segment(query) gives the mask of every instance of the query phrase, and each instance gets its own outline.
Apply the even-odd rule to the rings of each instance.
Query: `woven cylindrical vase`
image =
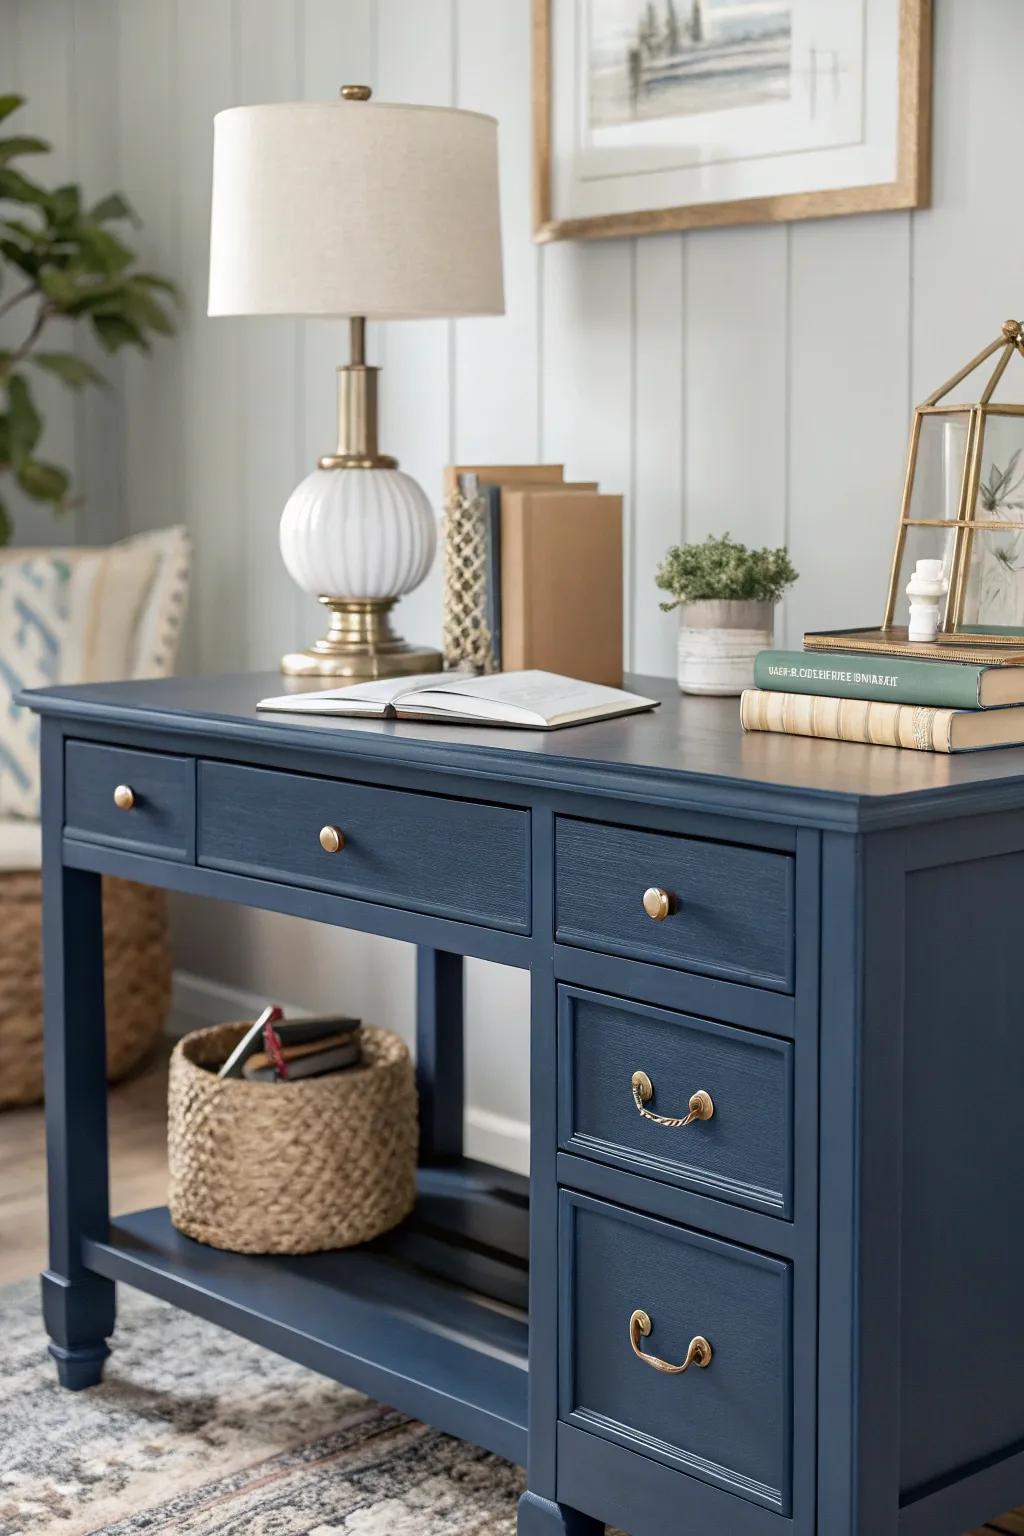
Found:
[[[318,1078],[273,1083],[218,1078],[216,1070],[250,1026],[229,1023],[191,1033],[178,1042],[171,1058],[168,1127],[171,1221],[181,1232],[202,1242],[235,1252],[295,1254],[352,1246],[372,1239],[403,1221],[414,1205],[418,1134],[417,1100],[413,1068],[406,1044],[390,1032],[367,1025],[362,1030],[362,1065]]]

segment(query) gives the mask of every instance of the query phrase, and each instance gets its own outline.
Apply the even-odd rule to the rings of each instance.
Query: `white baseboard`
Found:
[[[166,1032],[177,1038],[193,1029],[233,1019],[255,1018],[266,1004],[266,998],[188,971],[178,970],[173,973],[171,1006]],[[465,1112],[466,1155],[529,1176],[529,1128],[527,1123],[474,1105],[467,1105]],[[289,1004],[282,1004],[289,1017],[307,1016],[308,1011]]]

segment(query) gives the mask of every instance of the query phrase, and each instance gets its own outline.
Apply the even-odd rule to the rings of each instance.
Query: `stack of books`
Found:
[[[562,465],[451,465],[444,471],[445,504],[454,495],[483,498],[487,522],[487,552],[484,578],[486,621],[493,644],[493,670],[507,672],[538,670],[617,688],[622,684],[623,532],[621,495],[602,494],[596,482],[566,482]],[[448,666],[458,666],[464,658],[445,654]]]
[[[904,630],[851,630],[805,635],[805,651],[761,651],[754,666],[754,686],[741,697],[741,722],[745,731],[764,731],[944,753],[1024,744],[1024,643],[987,643],[970,635],[948,636],[932,644],[910,644]]]

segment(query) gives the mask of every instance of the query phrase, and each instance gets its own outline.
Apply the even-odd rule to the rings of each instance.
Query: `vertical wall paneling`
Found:
[[[249,317],[240,321],[239,346],[241,370],[238,393],[242,406],[240,482],[242,489],[246,585],[244,622],[248,663],[271,668],[297,641],[295,591],[278,553],[278,527],[283,505],[296,484],[302,457],[299,449],[297,339],[302,322],[285,318]],[[240,104],[295,100],[299,92],[297,7],[274,0],[236,0],[239,56],[238,87]]]
[[[420,482],[436,510],[440,510],[442,469],[451,458],[454,436],[452,414],[452,322],[445,320],[390,322],[378,328],[379,360],[383,361],[381,416],[383,450],[397,456],[400,466]],[[454,96],[455,23],[454,0],[418,0],[413,14],[406,0],[376,0],[374,7],[378,94],[382,100],[452,105]],[[412,641],[439,645],[441,629],[441,566],[437,560],[423,585],[398,605],[397,629]]]
[[[637,240],[635,268],[634,414],[633,433],[635,461],[631,489],[627,568],[632,605],[626,637],[627,666],[637,672],[671,676],[675,668],[677,618],[659,611],[660,594],[654,583],[656,569],[668,546],[684,537],[685,372],[684,349],[684,290],[687,243],[683,234]]]
[[[879,623],[902,486],[907,431],[909,288],[909,218],[903,214],[796,225],[792,231],[792,305],[790,321],[790,366],[791,374],[789,543],[800,578],[787,603],[788,642],[798,647],[807,628]]]
[[[69,96],[75,179],[81,183],[87,206],[118,187],[118,0],[71,0],[73,72]],[[123,405],[123,361],[104,352],[87,323],[79,322],[74,329],[74,351],[103,374],[109,387],[84,389],[73,396],[75,444],[76,493],[82,500],[75,517],[76,537],[84,543],[107,543],[129,531],[122,501],[120,455],[110,450],[117,440]],[[118,228],[130,243],[133,233],[128,225]]]
[[[726,531],[745,542],[780,543],[786,532],[787,227],[765,226],[747,229],[710,231],[690,241],[686,288],[686,500],[688,537],[696,539]]]
[[[121,2],[120,9],[119,52],[120,137],[118,150],[121,188],[144,220],[142,229],[134,231],[135,244],[147,267],[174,276],[182,269],[180,227],[181,168],[176,151],[180,98],[177,70],[177,10],[174,0],[148,0],[139,4]],[[180,520],[182,501],[182,358],[175,340],[157,339],[149,356],[128,348],[124,355],[125,402],[121,437],[122,485],[127,523],[136,530],[164,527]]]
[[[542,387],[544,404],[541,455],[545,461],[564,462],[568,480],[598,480],[603,491],[621,493],[625,496],[625,548],[630,547],[633,401],[633,283],[634,243],[624,240],[562,243],[543,247]]]
[[[997,334],[1005,318],[1022,318],[1021,216],[1012,189],[1018,179],[1021,135],[1020,46],[1024,17],[1018,0],[976,0],[968,6],[940,0],[936,12],[933,208],[914,215],[912,383],[914,401],[920,401]],[[1001,395],[1005,399],[1021,399],[1018,369],[1017,363]],[[973,379],[964,388],[978,387]]]
[[[455,458],[462,462],[533,462],[538,451],[538,396],[537,295],[540,251],[531,241],[531,160],[524,148],[530,141],[530,94],[522,88],[530,69],[530,9],[519,0],[458,0],[456,11],[456,105],[498,117],[506,313],[502,318],[468,318],[455,325],[454,418]]]
[[[182,399],[182,516],[187,521],[194,541],[195,567],[184,664],[208,671],[242,669],[247,662],[243,618],[246,608],[246,562],[242,552],[250,535],[240,481],[242,417],[239,408],[239,347],[241,319],[208,319],[206,311],[214,114],[238,101],[232,0],[178,0],[177,73],[189,105],[178,113],[176,152],[179,164],[181,261],[177,276],[186,296],[176,346],[180,354]]]

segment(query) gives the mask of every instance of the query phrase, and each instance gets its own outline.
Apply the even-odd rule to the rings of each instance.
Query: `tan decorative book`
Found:
[[[502,487],[501,552],[502,666],[504,670],[539,669],[614,687],[621,686],[623,673],[622,496],[564,487],[550,489]]]
[[[741,723],[745,731],[759,731],[806,736],[857,743],[945,753],[1024,744],[1024,706],[983,710],[960,710],[748,689],[741,696]]]

